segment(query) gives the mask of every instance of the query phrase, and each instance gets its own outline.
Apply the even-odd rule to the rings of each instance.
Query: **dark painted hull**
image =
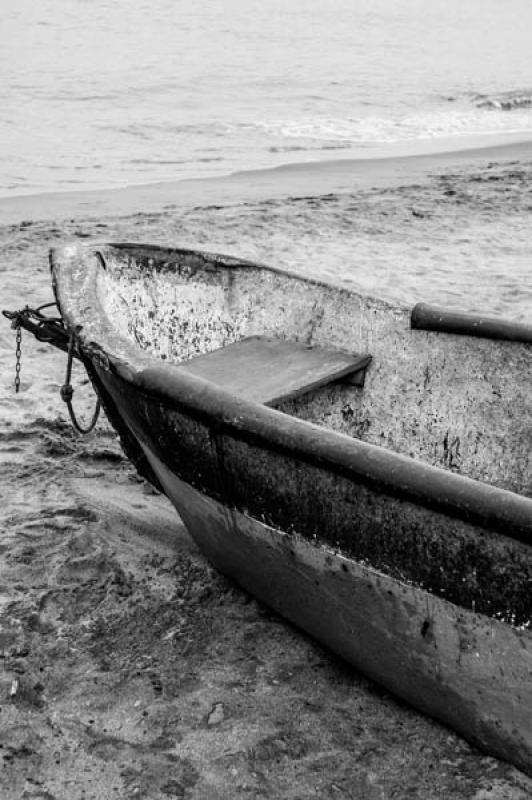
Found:
[[[70,326],[93,320],[90,336],[79,342],[87,367],[110,419],[139,470],[168,494],[201,549],[217,568],[411,705],[451,726],[481,748],[532,773],[532,634],[525,624],[530,618],[532,500],[432,467],[240,399],[180,370],[164,370],[118,337],[99,310],[88,284],[75,297],[70,280],[83,274],[55,261],[55,273],[61,309]],[[514,626],[503,621],[511,613]]]
[[[423,712],[449,725],[477,746],[532,773],[532,638],[529,631],[516,629],[504,623],[462,607],[356,561],[320,541],[273,527],[222,500],[231,480],[230,469],[223,470],[223,446],[216,431],[211,429],[211,442],[196,453],[204,470],[206,449],[219,466],[220,493],[215,497],[179,477],[182,470],[168,465],[182,458],[194,458],[187,444],[180,455],[173,431],[177,430],[175,412],[167,410],[165,426],[149,428],[146,421],[158,413],[150,400],[130,394],[122,383],[101,372],[102,395],[121,409],[122,423],[133,434],[163,490],[171,500],[197,544],[215,567],[382,685]],[[199,435],[194,417],[189,418],[193,438]],[[175,452],[169,457],[169,435]]]

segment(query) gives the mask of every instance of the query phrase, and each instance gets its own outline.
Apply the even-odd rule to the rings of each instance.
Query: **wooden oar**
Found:
[[[418,303],[413,309],[411,315],[411,328],[417,329],[503,340],[528,343],[532,344],[532,325],[476,314],[465,313],[423,303]]]

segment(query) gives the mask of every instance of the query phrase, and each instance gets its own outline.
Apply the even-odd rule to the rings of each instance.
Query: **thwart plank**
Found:
[[[286,399],[294,398],[323,385],[351,376],[359,378],[371,360],[371,356],[344,352],[329,348],[267,337],[252,336],[178,365],[190,373],[208,380],[240,397],[272,406]],[[353,384],[362,385],[364,380],[352,379]]]

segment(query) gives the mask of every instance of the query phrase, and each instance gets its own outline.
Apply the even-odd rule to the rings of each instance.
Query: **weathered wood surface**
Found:
[[[69,269],[74,278],[68,291],[70,306],[75,301],[89,337],[100,339],[102,326],[109,325],[113,328],[113,349],[135,364],[148,363],[150,352],[169,363],[180,363],[248,336],[266,335],[372,355],[362,393],[340,381],[281,404],[281,408],[289,414],[462,475],[532,497],[532,380],[530,372],[530,346],[524,343],[440,334],[410,328],[410,309],[399,308],[349,289],[325,284],[243,262],[207,254],[143,247],[104,250],[108,268],[104,274],[95,258],[78,246],[71,254],[62,253],[65,289]],[[85,283],[91,260],[98,273],[98,319],[93,308],[85,314],[86,293]],[[124,340],[128,339],[132,349],[124,348]]]
[[[293,399],[307,392],[355,373],[366,367],[370,359],[365,355],[345,353],[339,350],[269,337],[252,336],[182,363],[181,367],[192,374],[208,380],[242,398],[270,405],[289,399]]]

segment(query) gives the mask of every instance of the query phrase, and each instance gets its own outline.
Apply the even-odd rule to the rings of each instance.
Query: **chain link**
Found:
[[[14,382],[15,388],[15,392],[19,394],[20,388],[21,357],[21,353],[22,331],[20,325],[16,325],[16,347],[15,354],[16,358],[15,371],[15,377]]]
[[[11,321],[11,327],[16,330],[15,369],[14,385],[16,394],[20,392],[21,382],[22,327],[32,333],[38,341],[47,342],[68,353],[65,382],[61,389],[61,396],[67,406],[71,421],[75,429],[80,433],[85,434],[91,432],[96,425],[101,408],[100,400],[98,396],[92,417],[88,425],[83,426],[77,418],[72,405],[74,391],[71,382],[73,359],[78,358],[85,364],[83,355],[78,348],[74,331],[68,332],[63,323],[61,317],[48,317],[42,313],[43,309],[56,306],[56,302],[43,305],[36,309],[32,309],[28,306],[17,312],[3,311],[3,315]]]

